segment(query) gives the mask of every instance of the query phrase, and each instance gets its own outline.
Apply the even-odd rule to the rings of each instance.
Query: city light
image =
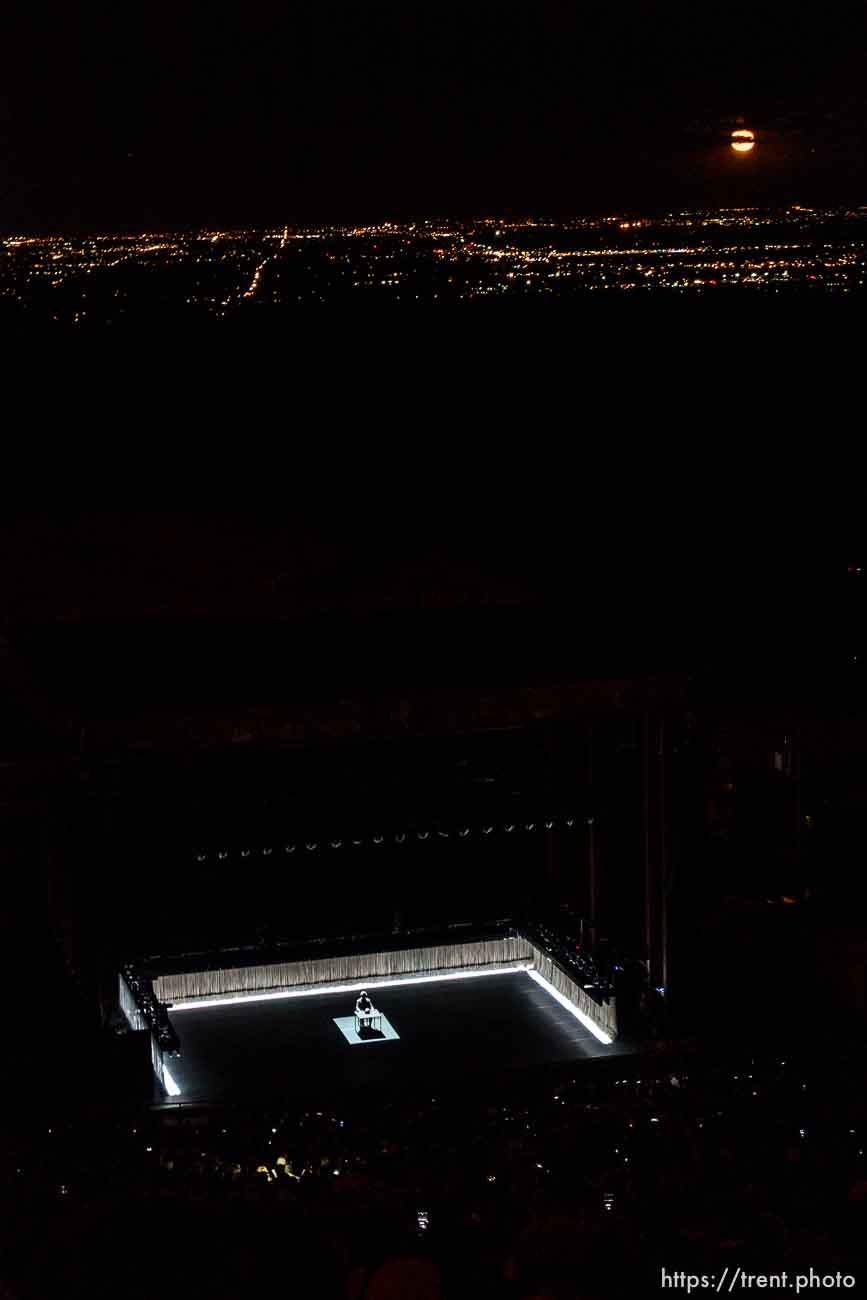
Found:
[[[62,321],[78,327],[128,321],[155,309],[193,320],[255,318],[267,307],[292,307],[317,302],[351,303],[371,300],[444,302],[478,299],[612,294],[694,296],[719,293],[836,295],[864,289],[867,280],[867,208],[846,206],[820,209],[793,204],[779,209],[732,208],[548,220],[539,217],[345,225],[82,236],[33,236],[19,232],[0,241],[0,290],[7,307],[18,304],[23,318]],[[754,132],[739,127],[731,136],[731,149],[748,154],[756,143]]]

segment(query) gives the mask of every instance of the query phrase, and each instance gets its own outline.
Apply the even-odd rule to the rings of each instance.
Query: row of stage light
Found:
[[[383,846],[386,842],[401,845],[411,841],[422,842],[430,840],[466,839],[473,834],[489,836],[495,833],[550,831],[557,829],[572,829],[581,819],[569,817],[561,820],[549,819],[524,823],[510,822],[499,825],[489,824],[477,827],[466,827],[452,831],[439,829],[397,833],[386,835],[379,834],[320,840],[307,840],[285,843],[280,851],[267,846],[257,851],[260,856],[269,857],[275,852],[290,855],[298,850],[311,852],[328,848],[336,850],[345,847],[360,847],[371,844],[378,847]],[[197,852],[196,862],[204,863],[212,856],[221,861],[226,860],[232,855],[247,859],[253,856],[253,850],[246,848],[238,851],[220,850],[212,855],[206,852]],[[595,818],[586,816],[583,820],[586,825],[593,825]]]

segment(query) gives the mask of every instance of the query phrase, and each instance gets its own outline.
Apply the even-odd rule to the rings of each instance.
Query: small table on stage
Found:
[[[373,1008],[367,1013],[361,1016],[357,1011],[355,1014],[355,1030],[358,1034],[362,1028],[371,1028],[381,1032],[382,1024],[382,1014]]]

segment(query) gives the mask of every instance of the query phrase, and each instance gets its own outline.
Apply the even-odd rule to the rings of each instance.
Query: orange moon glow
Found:
[[[746,129],[737,129],[732,132],[731,141],[731,146],[734,151],[741,153],[745,153],[749,152],[754,148],[755,142],[755,137],[753,131]]]

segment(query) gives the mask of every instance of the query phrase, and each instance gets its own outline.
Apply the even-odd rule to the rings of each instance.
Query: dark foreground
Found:
[[[796,1053],[744,1053],[731,1033],[713,1054],[684,1047],[630,1058],[569,1063],[456,1081],[451,1087],[355,1093],[336,1105],[314,1098],[255,1108],[61,1110],[60,1101],[32,1118],[19,1116],[3,1142],[9,1177],[0,1186],[0,1290],[5,1300],[225,1298],[256,1294],[338,1300],[634,1300],[661,1294],[662,1271],[721,1277],[724,1269],[789,1276],[774,1294],[794,1297],[797,1277],[844,1275],[835,1288],[860,1293],[867,1205],[863,1042],[837,1025],[828,1033],[813,1021]]]

